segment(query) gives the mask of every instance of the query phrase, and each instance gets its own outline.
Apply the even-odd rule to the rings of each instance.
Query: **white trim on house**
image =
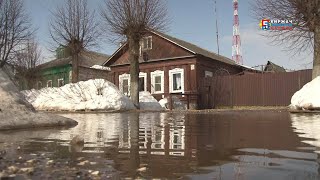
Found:
[[[58,87],[61,87],[65,85],[64,80],[65,79],[61,78],[59,79],[58,80]],[[61,86],[60,85],[61,80],[63,82]]]
[[[169,70],[169,89],[170,93],[184,93],[184,69],[180,68],[174,68],[176,69]],[[181,74],[180,79],[180,84],[181,82],[179,90],[174,90],[173,87],[174,89],[173,80],[173,75],[175,74],[179,74],[179,73]]]
[[[53,87],[52,80],[48,80],[47,83],[47,87]],[[49,86],[49,83],[51,83],[51,86]]]
[[[140,42],[141,49],[142,51],[151,50],[153,46],[151,45],[153,45],[153,41],[152,36],[145,36],[147,37],[143,37],[141,40],[141,44]],[[145,39],[147,43],[147,47],[145,49],[144,45],[145,47]],[[148,43],[149,41],[150,38],[150,44]]]
[[[125,74],[127,73],[120,75],[119,76],[119,90],[123,93],[128,96],[130,95],[130,74]],[[123,92],[123,80],[128,80],[128,94],[125,94],[125,92]]]
[[[147,91],[147,73],[143,72],[140,72],[139,74],[139,78],[144,78],[144,91]]]
[[[209,71],[205,71],[205,77],[213,77],[213,72]]]
[[[152,72],[151,73],[151,93],[154,94],[159,94],[164,93],[164,71],[157,70]],[[156,77],[159,76],[161,77],[161,91],[155,91],[155,77]]]

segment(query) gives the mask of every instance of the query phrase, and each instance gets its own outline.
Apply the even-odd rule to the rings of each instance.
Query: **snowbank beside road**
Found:
[[[310,82],[305,85],[302,89],[298,91],[292,96],[291,103],[291,108],[297,109],[314,110],[319,110],[320,108],[320,76]]]
[[[22,91],[25,96],[28,102],[32,104],[35,109],[40,110],[74,111],[89,110],[127,110],[136,109],[130,99],[122,94],[115,85],[108,81],[100,79],[93,80],[83,81],[73,84],[68,84],[59,88],[46,88],[39,90]]]
[[[134,105],[131,100],[118,90],[118,88],[112,83],[108,81],[101,79],[83,81],[73,84],[68,84],[62,87],[58,88],[46,88],[39,90],[30,90],[22,92],[25,96],[28,101],[32,104],[35,109],[40,110],[67,111],[101,110],[130,110],[135,109]],[[163,110],[159,103],[155,100],[149,92],[140,92],[140,105],[142,110]]]
[[[73,120],[66,118],[54,115],[41,113],[36,113],[30,104],[26,101],[12,82],[5,72],[0,68],[0,130],[17,129],[34,128],[54,126],[73,126],[77,124],[77,122]]]

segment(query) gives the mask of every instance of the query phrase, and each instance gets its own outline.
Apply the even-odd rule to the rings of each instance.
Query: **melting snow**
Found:
[[[98,65],[94,65],[91,67],[89,68],[101,70],[111,71],[110,67],[107,67]]]
[[[309,110],[316,109],[320,109],[320,76],[310,82],[305,85],[302,89],[298,91],[292,96],[291,103],[291,107],[297,109],[311,109]]]
[[[130,110],[135,109],[134,105],[131,100],[118,90],[118,88],[112,83],[108,81],[101,79],[97,79],[95,80],[82,81],[74,84],[68,84],[59,88],[46,88],[39,90],[29,90],[21,92],[25,95],[27,100],[33,105],[35,109],[40,110],[70,111],[89,110]],[[161,110],[163,109],[153,96],[148,92],[140,92],[140,109],[145,110]]]

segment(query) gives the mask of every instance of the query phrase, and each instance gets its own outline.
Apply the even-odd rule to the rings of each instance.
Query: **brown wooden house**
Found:
[[[212,77],[223,72],[229,74],[237,74],[250,69],[244,66],[239,65],[230,59],[206,50],[187,42],[156,31],[149,31],[147,33],[141,42],[140,49],[140,86],[139,84],[140,91],[149,91],[157,100],[161,99],[170,94],[177,93],[182,100],[187,100],[188,96],[187,94],[195,94],[191,99],[194,108],[196,108],[198,104],[199,94],[199,81],[206,76]],[[123,93],[129,94],[130,87],[129,58],[128,46],[125,42],[103,65],[110,67],[114,78],[114,82]]]

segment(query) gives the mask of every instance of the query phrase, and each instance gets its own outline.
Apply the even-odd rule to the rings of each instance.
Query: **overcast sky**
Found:
[[[169,0],[168,4],[169,14],[171,21],[167,34],[192,43],[210,51],[217,52],[215,19],[214,6],[214,0]],[[240,29],[242,45],[243,59],[244,65],[253,66],[266,64],[268,60],[280,65],[288,69],[303,69],[312,67],[312,60],[313,56],[311,52],[306,52],[298,56],[293,56],[288,52],[284,51],[283,46],[274,46],[270,45],[270,41],[264,37],[260,35],[262,30],[259,29],[259,22],[253,18],[250,12],[250,2],[255,0],[239,0],[239,7]],[[43,54],[47,61],[51,60],[54,58],[52,53],[48,49],[52,43],[49,33],[49,21],[52,17],[50,12],[59,4],[63,3],[65,0],[25,0],[27,10],[31,17],[34,25],[37,29],[37,38],[43,50]],[[233,8],[232,4],[233,0],[217,0],[219,32],[220,40],[220,54],[225,56],[231,58],[232,54],[232,37],[233,15]],[[93,49],[99,52],[111,55],[116,50],[117,46],[107,41],[101,41],[100,47]],[[89,0],[90,8],[94,9],[97,11],[103,0]],[[96,18],[100,18],[98,12]]]

